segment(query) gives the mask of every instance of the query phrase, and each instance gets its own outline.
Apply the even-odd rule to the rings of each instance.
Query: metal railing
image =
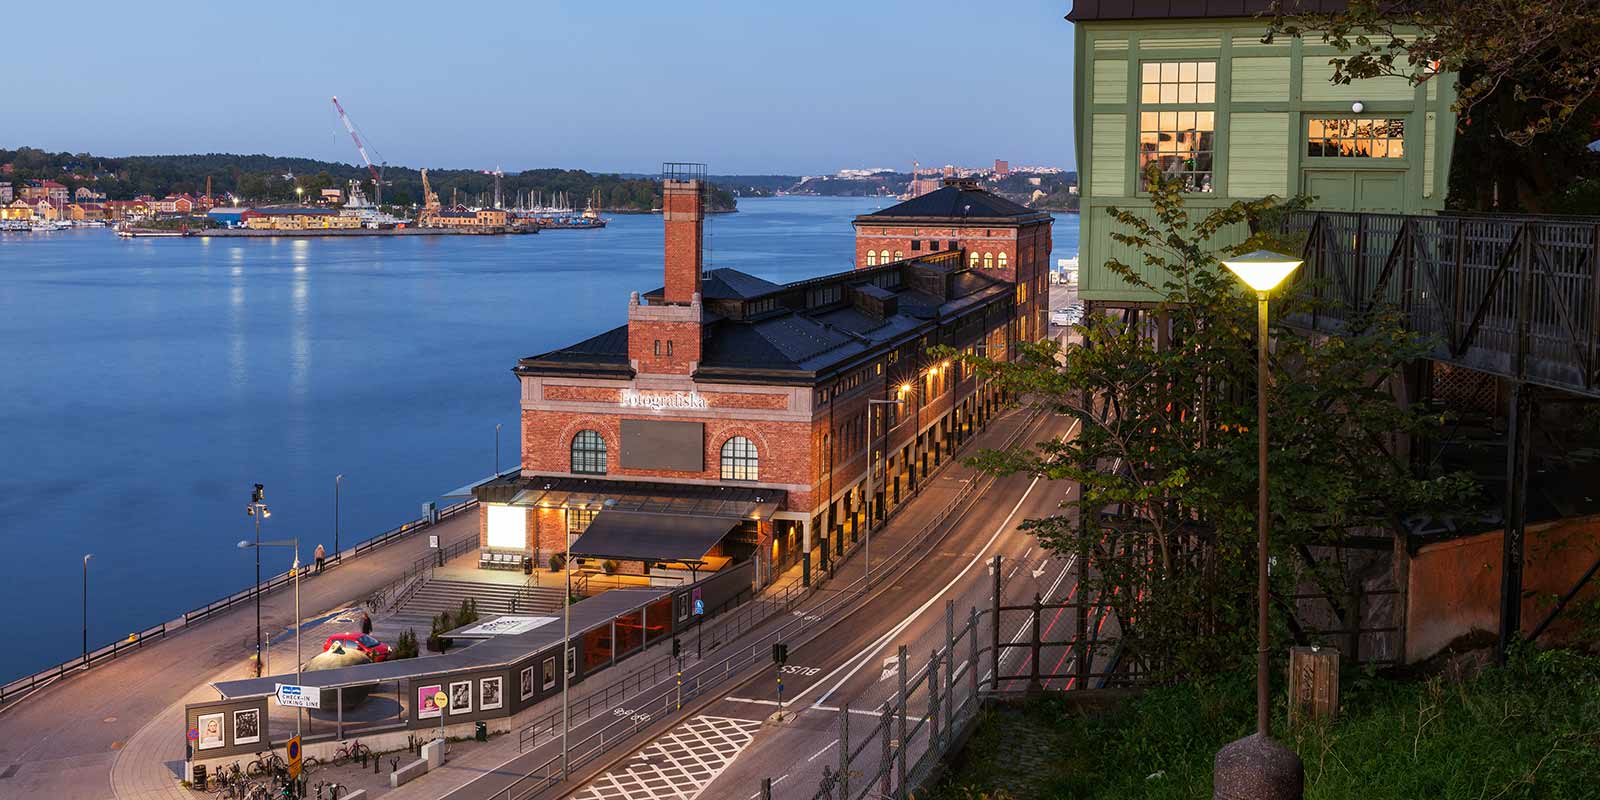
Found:
[[[931,517],[897,549],[880,560],[873,576],[861,575],[842,588],[825,590],[793,583],[782,591],[780,603],[785,610],[810,592],[824,596],[818,605],[787,617],[783,623],[765,631],[719,660],[694,665],[684,673],[681,686],[655,671],[660,680],[653,686],[638,680],[631,709],[611,708],[613,721],[569,744],[566,762],[569,770],[584,766],[623,742],[629,741],[652,723],[709,690],[768,660],[772,643],[783,641],[797,646],[820,634],[820,621],[837,618],[840,610],[869,596],[874,590],[891,584],[882,578],[903,566],[914,554],[925,554],[923,542],[956,512],[965,510],[973,498],[995,482],[992,476],[968,481],[953,499]],[[533,767],[492,797],[496,800],[529,800],[564,780],[560,753]],[[1043,415],[1042,408],[1032,409],[1000,446],[1007,449],[1028,432]],[[559,711],[533,724],[535,737],[542,721],[546,737],[559,736]],[[756,619],[751,629],[778,616],[774,614]],[[586,720],[598,716],[588,704]],[[568,732],[575,721],[569,718]],[[519,745],[526,744],[519,734]]]
[[[1600,398],[1600,220],[1512,215],[1408,215],[1334,212],[1296,212],[1285,217],[1282,231],[1289,236],[1304,236],[1305,267],[1296,278],[1316,303],[1296,321],[1322,333],[1339,333],[1364,313],[1381,309],[1397,311],[1410,329],[1435,341],[1433,358],[1509,378]]]
[[[262,583],[183,613],[180,617],[146,629],[54,666],[0,685],[0,704],[43,687],[70,673],[112,660],[130,650],[142,648],[146,641],[163,639],[255,598],[258,593],[264,595],[289,586],[293,581],[294,573],[292,569],[270,578]],[[351,558],[361,556],[433,524],[425,518],[419,518],[360,542],[348,552]],[[478,501],[471,499],[439,510],[439,522],[476,506]],[[326,562],[325,569],[337,567],[344,559],[344,553],[337,553]],[[307,565],[301,569],[309,571],[313,566]]]

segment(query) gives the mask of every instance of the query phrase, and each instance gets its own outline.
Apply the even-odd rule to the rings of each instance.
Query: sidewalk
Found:
[[[0,798],[128,798],[187,797],[177,783],[184,748],[181,719],[183,702],[216,697],[208,685],[216,676],[246,677],[254,648],[255,604],[242,602],[238,607],[107,664],[72,675],[0,710],[0,775]],[[463,513],[316,575],[302,577],[301,600],[303,616],[311,618],[357,603],[392,580],[428,550],[428,534],[438,534],[443,546],[478,534],[478,514]],[[293,591],[281,590],[261,597],[263,628],[274,636],[294,622]]]

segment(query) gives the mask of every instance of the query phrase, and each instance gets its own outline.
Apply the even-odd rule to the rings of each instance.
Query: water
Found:
[[[272,513],[262,537],[300,536],[307,556],[319,541],[332,551],[334,475],[342,473],[340,543],[347,546],[418,515],[420,504],[495,469],[495,424],[502,423],[499,464],[517,463],[518,390],[510,371],[517,358],[560,347],[625,322],[627,293],[661,286],[661,218],[621,215],[603,231],[557,231],[535,236],[232,240],[117,239],[109,230],[0,235],[0,414],[6,449],[0,460],[0,533],[10,565],[0,583],[0,606],[27,629],[24,647],[0,647],[0,681],[73,657],[80,649],[81,556],[94,553],[89,569],[89,642],[93,648],[250,585],[254,558],[235,543],[254,534],[244,510],[253,483],[263,483]],[[712,266],[733,267],[780,283],[849,268],[854,251],[850,218],[885,205],[869,199],[780,198],[742,200],[740,213],[714,217],[709,238]],[[1063,214],[1056,223],[1054,259],[1077,253],[1077,217]],[[292,559],[282,551],[264,551],[263,574],[280,573]]]

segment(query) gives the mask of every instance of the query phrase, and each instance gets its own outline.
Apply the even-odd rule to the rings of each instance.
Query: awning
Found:
[[[487,484],[504,476],[521,472],[519,467],[504,473],[483,478],[452,490],[442,495],[441,498],[464,497],[470,497],[474,496],[474,490],[480,486]]]
[[[586,530],[569,548],[574,557],[661,561],[691,562],[703,559],[741,520],[722,517],[699,517],[676,514],[645,513],[605,510],[598,513]]]

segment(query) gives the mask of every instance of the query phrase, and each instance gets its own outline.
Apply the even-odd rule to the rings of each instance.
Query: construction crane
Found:
[[[504,173],[498,166],[493,170],[481,170],[482,174],[493,176],[495,178],[494,187],[494,203],[493,208],[499,209],[503,207],[503,200],[501,188],[501,183]]]
[[[381,207],[381,197],[382,187],[384,183],[380,169],[374,165],[356,129],[336,96],[332,96],[332,103],[340,119],[353,141],[365,165],[369,170],[374,184],[375,194],[374,201],[377,206]]]
[[[419,225],[426,227],[430,226],[440,209],[440,202],[436,193],[432,191],[429,181],[426,168],[420,169],[424,199],[424,206],[418,218]]]

